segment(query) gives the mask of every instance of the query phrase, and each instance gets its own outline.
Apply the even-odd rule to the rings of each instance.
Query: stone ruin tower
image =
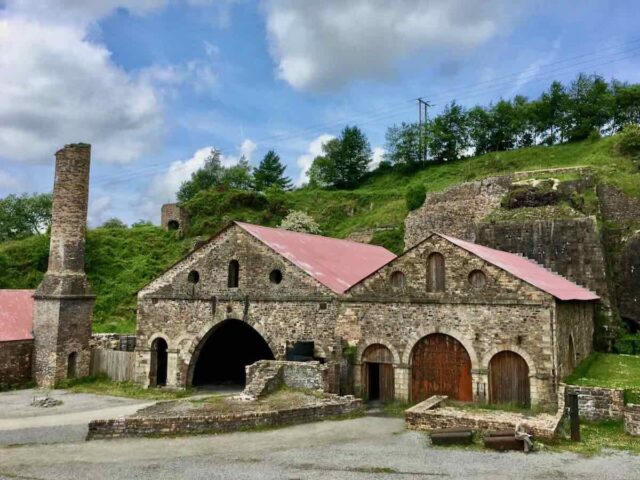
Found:
[[[90,359],[89,339],[91,335],[92,315],[95,298],[87,281],[84,269],[85,237],[87,217],[90,158],[90,145],[80,143],[68,145],[56,153],[56,160],[52,212],[52,221],[48,269],[34,296],[33,332],[34,336],[34,379],[39,387],[53,387],[58,380],[88,375]]]

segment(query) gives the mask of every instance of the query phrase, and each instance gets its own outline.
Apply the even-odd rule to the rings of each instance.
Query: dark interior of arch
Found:
[[[266,342],[259,333],[246,323],[238,320],[227,320],[218,326],[204,343],[197,358],[192,382],[193,386],[214,385],[245,385],[245,367],[261,359],[274,360],[273,353]]]

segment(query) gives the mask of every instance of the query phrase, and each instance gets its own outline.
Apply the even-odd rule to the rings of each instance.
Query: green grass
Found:
[[[172,400],[187,397],[193,395],[193,390],[178,390],[174,391],[154,388],[146,389],[130,382],[115,382],[111,380],[105,375],[97,375],[77,379],[65,380],[56,385],[56,388],[66,389],[76,393],[86,393],[151,400]]]
[[[135,332],[136,292],[186,253],[190,241],[179,239],[174,232],[164,232],[161,228],[144,226],[130,229],[95,229],[88,232],[86,244],[86,269],[89,281],[93,290],[97,295],[93,318],[94,332]],[[0,244],[0,288],[37,288],[47,267],[49,240],[48,235],[38,235],[21,240]]]
[[[371,174],[358,188],[351,190],[324,190],[307,188],[264,195],[251,192],[202,192],[186,205],[191,214],[192,224],[189,235],[210,236],[232,220],[241,220],[276,227],[289,210],[302,210],[313,216],[325,235],[344,238],[356,231],[385,227],[373,234],[372,243],[384,246],[397,254],[403,251],[404,220],[408,212],[405,197],[407,189],[422,183],[429,194],[461,182],[514,172],[576,166],[590,166],[597,181],[612,184],[629,195],[640,196],[640,172],[631,158],[620,155],[615,147],[616,138],[605,139],[548,147],[535,147],[506,152],[499,152],[442,164],[433,164],[413,173],[389,172]],[[156,227],[140,227],[129,229],[93,229],[88,232],[86,250],[87,275],[97,297],[94,315],[94,331],[99,332],[132,332],[135,328],[136,292],[186,253],[191,242]],[[49,238],[43,234],[20,240],[0,244],[0,288],[36,288],[47,268]],[[520,212],[497,212],[495,221],[572,216],[572,212],[563,206],[553,209],[524,209]],[[577,174],[569,172],[549,176],[562,179],[573,179]],[[594,203],[595,198],[586,198],[587,203]]]
[[[581,442],[573,442],[567,438],[562,438],[539,442],[535,442],[538,447],[542,446],[542,449],[558,452],[567,451],[583,455],[590,456],[599,454],[606,450],[621,450],[636,454],[640,454],[640,437],[633,437],[625,433],[622,421],[607,420],[598,422],[581,422]]]
[[[608,354],[595,352],[583,361],[573,373],[564,380],[568,384],[595,387],[615,388],[624,390],[625,402],[640,404],[640,356],[633,355]]]
[[[383,412],[388,416],[393,417],[404,418],[405,415],[404,412],[413,405],[408,402],[398,401],[391,401],[383,403]]]

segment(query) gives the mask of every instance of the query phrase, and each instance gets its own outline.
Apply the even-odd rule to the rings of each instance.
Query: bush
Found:
[[[406,193],[406,202],[408,210],[411,211],[418,209],[422,206],[426,198],[426,187],[422,184],[418,184],[409,187]]]
[[[382,246],[399,256],[404,250],[404,230],[401,226],[396,228],[376,231],[371,239],[370,244]]]
[[[616,144],[618,151],[622,154],[636,157],[640,156],[640,126],[636,125],[629,125],[624,128],[623,132],[618,135],[617,144]]]
[[[316,234],[320,234],[321,232],[319,226],[311,216],[304,212],[292,210],[281,222],[279,228],[297,232]]]

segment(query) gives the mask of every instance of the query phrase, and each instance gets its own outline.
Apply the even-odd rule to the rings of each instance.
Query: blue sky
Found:
[[[130,223],[141,218],[157,221],[161,204],[172,200],[178,185],[201,165],[210,147],[222,150],[226,164],[233,164],[244,153],[255,166],[267,150],[275,148],[287,166],[287,174],[298,183],[304,181],[304,172],[325,141],[338,133],[345,124],[359,125],[367,135],[378,158],[383,154],[385,130],[392,124],[417,119],[416,97],[422,96],[434,102],[434,113],[453,98],[468,106],[518,94],[536,96],[554,79],[570,81],[580,70],[640,83],[640,7],[632,0],[609,1],[437,0],[262,0],[0,0],[0,194],[51,190],[53,153],[65,143],[83,141],[93,143],[90,223],[95,226],[114,215]]]

